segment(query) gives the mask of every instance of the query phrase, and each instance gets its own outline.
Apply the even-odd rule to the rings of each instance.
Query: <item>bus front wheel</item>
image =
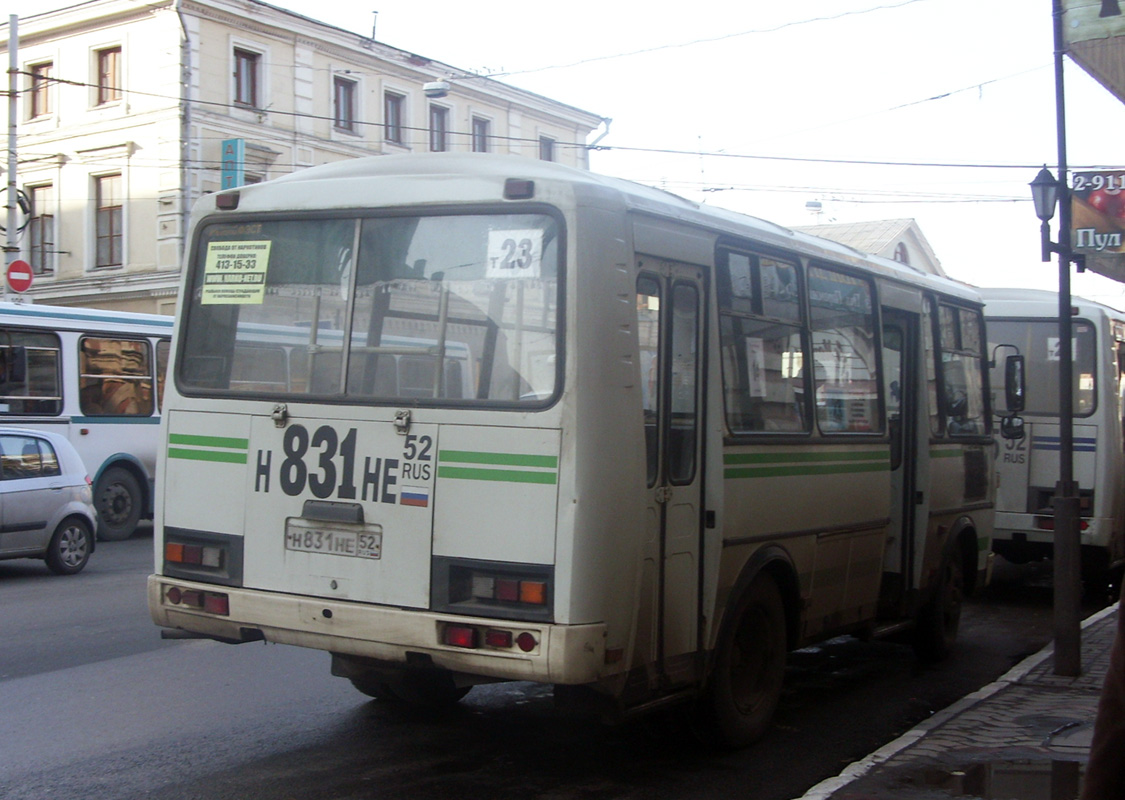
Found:
[[[111,467],[104,472],[98,481],[94,493],[95,503],[98,514],[98,538],[104,541],[118,541],[127,539],[134,533],[140,518],[142,506],[142,494],[140,484],[131,472],[121,467]]]
[[[732,748],[745,747],[760,738],[768,728],[780,698],[784,676],[788,645],[785,611],[780,591],[774,578],[764,573],[758,576],[733,609],[731,622],[718,646],[714,668],[703,699],[703,723],[708,736],[721,746]]]
[[[920,613],[915,631],[914,648],[916,653],[922,660],[933,663],[943,660],[950,654],[957,637],[965,591],[964,568],[959,551],[955,548],[947,548],[940,570],[939,583],[929,601]]]

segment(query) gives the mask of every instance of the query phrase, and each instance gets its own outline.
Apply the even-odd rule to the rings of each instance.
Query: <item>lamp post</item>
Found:
[[[1081,594],[1079,525],[1080,505],[1077,485],[1073,479],[1073,361],[1070,268],[1072,257],[1070,250],[1068,192],[1064,181],[1057,180],[1045,166],[1030,184],[1035,212],[1041,223],[1042,261],[1049,262],[1052,252],[1059,254],[1059,477],[1053,501],[1054,509],[1054,613],[1055,635],[1054,673],[1063,676],[1077,676],[1081,674],[1080,598]],[[1054,216],[1060,195],[1063,201],[1063,212],[1060,216],[1059,244],[1050,240],[1050,221]],[[1065,175],[1065,157],[1060,160],[1060,176]],[[1058,106],[1062,108],[1061,82],[1058,88]],[[1065,139],[1061,139],[1060,152],[1065,146]]]

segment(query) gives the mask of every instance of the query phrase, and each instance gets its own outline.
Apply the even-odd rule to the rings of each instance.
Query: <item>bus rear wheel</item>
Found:
[[[783,684],[788,644],[784,604],[776,582],[769,574],[760,574],[754,581],[733,610],[730,624],[719,643],[714,668],[704,695],[702,709],[705,734],[722,747],[737,748],[748,746],[761,737],[768,728],[779,701]]]
[[[438,671],[421,671],[407,670],[398,675],[390,676],[384,673],[373,673],[350,677],[353,686],[362,693],[379,700],[401,701],[420,708],[436,709],[454,705],[467,695],[472,687],[458,687],[450,674]]]
[[[104,541],[119,541],[127,539],[133,535],[140,519],[142,504],[142,494],[139,482],[130,471],[121,467],[110,467],[98,479],[94,494],[95,503],[98,514],[98,538]]]

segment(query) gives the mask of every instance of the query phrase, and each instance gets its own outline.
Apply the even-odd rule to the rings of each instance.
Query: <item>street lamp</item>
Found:
[[[1035,212],[1041,222],[1042,262],[1050,261],[1052,252],[1060,252],[1059,246],[1050,241],[1050,221],[1055,215],[1059,192],[1058,181],[1045,165],[1030,184]]]
[[[1081,512],[1078,486],[1073,477],[1073,367],[1070,266],[1076,258],[1070,250],[1070,218],[1065,186],[1044,166],[1030,184],[1035,212],[1041,223],[1042,262],[1050,262],[1052,252],[1059,256],[1059,477],[1053,502],[1054,510],[1053,558],[1054,562],[1055,674],[1074,677],[1081,674],[1081,636],[1079,624],[1081,586],[1079,525]],[[1052,242],[1050,236],[1050,220],[1054,217],[1060,195],[1064,195],[1058,243]],[[1060,121],[1060,175],[1066,176],[1064,129]],[[1061,108],[1061,86],[1059,104]]]

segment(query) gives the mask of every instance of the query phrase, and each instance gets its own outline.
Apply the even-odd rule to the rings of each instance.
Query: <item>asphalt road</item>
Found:
[[[143,581],[151,569],[152,536],[100,545],[86,571],[74,577],[54,577],[37,561],[0,561],[0,797],[16,800],[128,800],[132,798],[274,800],[345,798],[691,798],[753,797],[757,800],[788,800],[864,756],[936,711],[994,679],[1050,640],[1052,621],[1048,584],[1005,581],[966,608],[959,647],[949,662],[924,667],[904,645],[846,638],[793,654],[777,722],[764,741],[744,752],[715,754],[698,744],[675,712],[612,728],[554,711],[549,688],[517,683],[475,688],[453,711],[426,714],[367,699],[342,679],[332,678],[326,653],[262,644],[231,646],[205,641],[163,641],[147,617]]]

